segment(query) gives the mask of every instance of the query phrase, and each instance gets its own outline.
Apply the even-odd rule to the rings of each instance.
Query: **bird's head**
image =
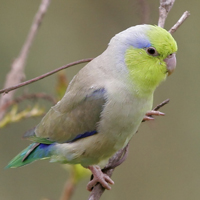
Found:
[[[139,90],[147,91],[154,91],[157,86],[164,80],[165,80],[166,76],[171,74],[174,70],[176,66],[176,59],[177,45],[174,39],[169,32],[162,28],[157,26],[149,25],[137,25],[126,30],[118,34],[111,40],[110,44],[115,44],[120,48],[124,58],[124,62],[128,70],[130,79]]]

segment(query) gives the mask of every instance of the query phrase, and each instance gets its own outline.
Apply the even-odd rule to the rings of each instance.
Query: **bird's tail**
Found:
[[[38,143],[34,143],[30,145],[16,156],[13,160],[12,159],[6,167],[7,168],[15,168],[26,165],[33,162],[34,161],[41,159],[45,159],[50,158],[51,154],[51,145],[54,145],[52,144],[46,144]]]

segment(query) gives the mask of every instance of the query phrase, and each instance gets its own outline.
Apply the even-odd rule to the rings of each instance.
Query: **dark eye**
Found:
[[[146,51],[149,55],[154,56],[158,56],[158,53],[154,47],[150,47],[146,48]]]

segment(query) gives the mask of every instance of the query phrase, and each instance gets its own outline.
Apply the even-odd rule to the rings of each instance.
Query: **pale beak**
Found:
[[[163,60],[166,62],[168,75],[169,77],[170,73],[171,75],[174,70],[175,70],[176,66],[176,54],[174,53],[172,54],[171,54],[165,59]]]

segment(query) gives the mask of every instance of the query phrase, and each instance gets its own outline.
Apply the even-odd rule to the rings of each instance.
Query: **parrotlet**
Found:
[[[136,133],[143,118],[148,119],[145,114],[152,109],[153,95],[156,88],[169,75],[173,72],[176,66],[176,59],[177,45],[171,34],[164,29],[160,27],[152,25],[138,25],[129,28],[115,35],[111,40],[106,50],[80,70],[70,83],[63,98],[54,106],[51,108],[36,127],[25,134],[25,137],[34,142],[19,154],[8,164],[7,168],[12,168],[19,167],[40,159],[50,159],[50,162],[54,162],[74,164],[80,164],[84,167],[90,169],[94,177],[88,184],[86,189],[90,190],[98,181],[105,189],[111,189],[110,184],[114,183],[111,178],[104,174],[101,170],[112,156],[119,150],[125,147],[135,133]],[[162,114],[157,111],[150,114]]]

